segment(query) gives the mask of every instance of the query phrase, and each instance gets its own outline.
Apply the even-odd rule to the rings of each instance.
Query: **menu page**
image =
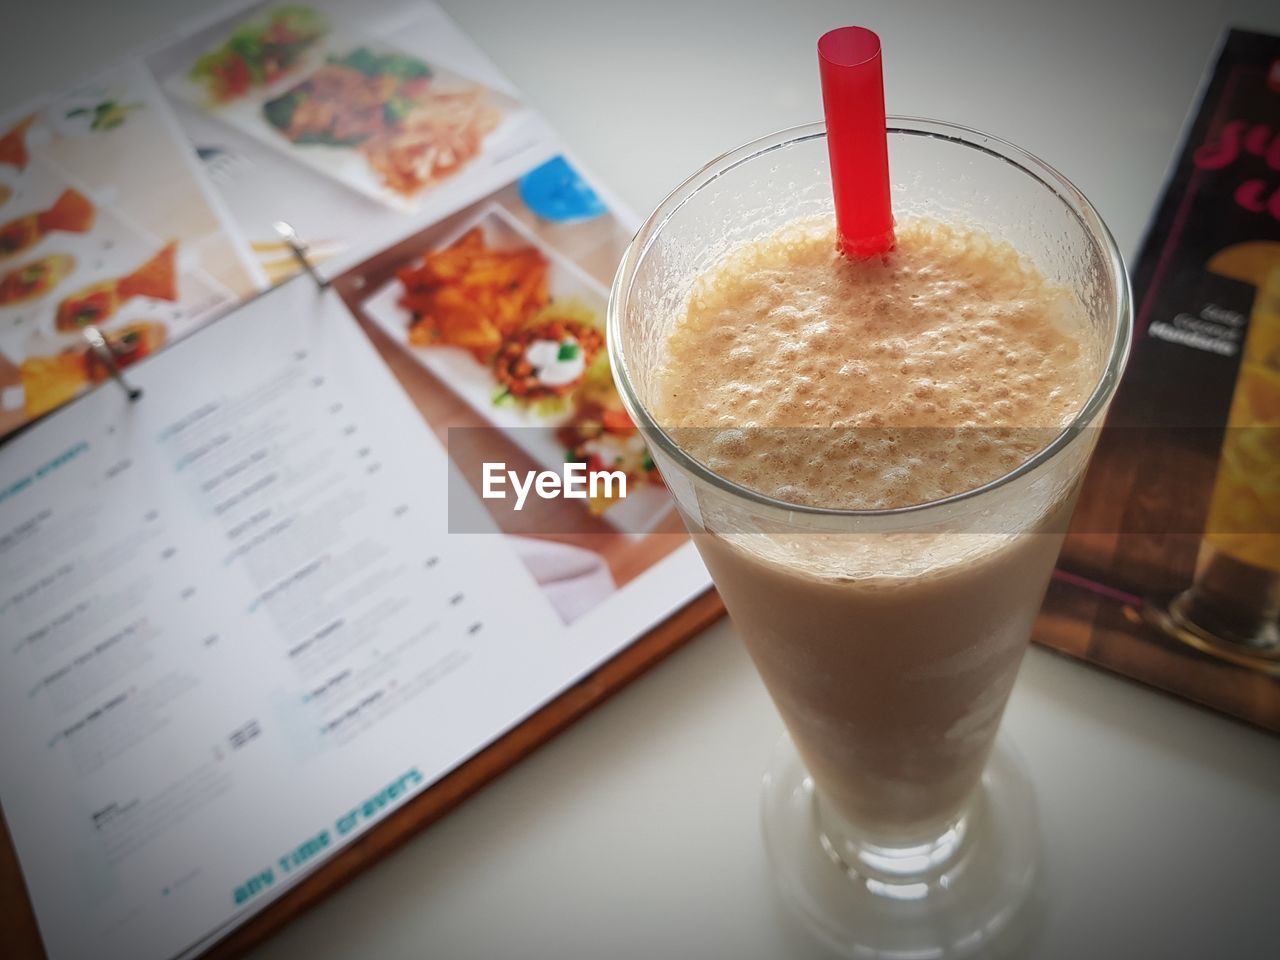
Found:
[[[0,217],[36,239],[0,268],[45,278],[0,312],[0,434],[26,426],[0,446],[0,801],[50,960],[154,960],[198,953],[361,834],[708,588],[708,577],[612,379],[603,333],[609,285],[637,222],[580,168],[537,111],[453,21],[430,0],[232,1],[101,75],[0,122]],[[620,485],[589,496],[490,498],[482,481],[492,467],[506,476],[606,472]],[[84,327],[96,326],[142,397],[132,404],[88,353]],[[287,220],[331,288],[322,292],[305,279],[275,223]]]
[[[600,656],[600,651],[564,643],[565,627],[543,590],[498,534],[447,535],[443,499],[449,460],[336,296],[297,279],[280,287],[128,372],[143,396],[133,403],[110,384],[80,399],[6,446],[0,468],[0,792],[50,957],[158,958],[176,955],[277,894],[303,873],[519,720]]]

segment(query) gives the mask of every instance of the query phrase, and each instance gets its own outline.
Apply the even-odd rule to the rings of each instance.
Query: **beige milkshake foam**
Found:
[[[1053,432],[1026,428],[1063,428],[1082,407],[1096,378],[1094,362],[1081,348],[1084,311],[1070,290],[1048,281],[1010,246],[982,232],[932,220],[912,219],[897,227],[897,247],[885,261],[850,262],[837,251],[831,219],[796,221],[767,238],[736,248],[698,281],[667,343],[653,404],[654,417],[698,460],[728,479],[785,501],[832,508],[881,509],[927,502],[978,487],[1014,469],[1046,444]]]
[[[1085,404],[1097,376],[1082,305],[1070,290],[1049,281],[1010,246],[979,231],[919,218],[897,225],[897,248],[883,261],[851,262],[838,253],[830,219],[797,221],[758,241],[735,248],[699,278],[671,331],[655,384],[654,417],[686,451],[721,476],[783,501],[829,508],[882,509],[918,504],[974,489],[1010,472],[1049,443]],[[934,837],[964,809],[984,767],[1060,545],[1061,533],[954,532],[874,534],[751,532],[733,528],[697,537],[697,545],[828,808],[862,836],[895,846]],[[1012,529],[1064,529],[1074,495],[1070,485],[1057,485],[1039,502],[1011,506],[1032,518]]]

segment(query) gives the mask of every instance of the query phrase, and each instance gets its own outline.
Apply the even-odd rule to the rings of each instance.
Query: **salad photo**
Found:
[[[351,188],[398,209],[413,211],[421,194],[477,163],[506,118],[522,106],[513,98],[372,37],[331,31],[322,15],[304,6],[283,6],[266,10],[230,28],[230,34],[165,80],[165,87],[178,99]]]
[[[254,89],[268,86],[297,67],[302,57],[328,30],[327,22],[319,12],[301,6],[283,6],[273,10],[261,18],[256,18],[240,25],[222,45],[200,57],[189,71],[190,78],[204,89],[211,103],[221,105],[239,99]]]
[[[481,87],[442,92],[432,89],[433,70],[417,58],[394,53],[376,54],[361,46],[343,56],[333,56],[302,83],[263,105],[265,120],[295,145],[317,144],[357,148],[386,188],[407,196],[454,172],[479,153],[485,136],[497,127],[502,113],[487,102]]]

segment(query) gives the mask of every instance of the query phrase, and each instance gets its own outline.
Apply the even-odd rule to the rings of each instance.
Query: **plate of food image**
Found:
[[[274,84],[308,64],[307,55],[328,32],[328,22],[321,13],[305,6],[285,5],[271,9],[238,24],[224,41],[198,57],[188,70],[187,79],[200,91],[205,103],[215,107],[227,105]]]
[[[23,401],[27,418],[34,418],[59,407],[89,387],[102,382],[111,375],[110,371],[90,349],[86,340],[72,343],[51,353],[27,356],[19,365]],[[104,338],[114,357],[117,367],[122,369],[150,355],[167,342],[167,330],[164,322],[147,320],[130,322],[105,332]]]
[[[295,160],[393,208],[412,212],[426,192],[445,184],[465,170],[494,162],[495,144],[500,143],[504,125],[523,107],[519,100],[381,41],[354,33],[329,33],[309,44],[286,69],[235,85],[235,96],[220,95],[208,76],[207,57],[224,48],[229,40],[166,79],[165,87],[175,96]]]
[[[635,428],[617,396],[604,347],[605,292],[598,284],[495,203],[484,209],[451,234],[398,271],[397,276],[362,303],[366,315],[483,418],[544,467],[558,471],[566,461],[584,462],[590,470],[621,470],[627,474],[628,496],[622,501],[588,500],[587,508],[622,531],[639,534],[653,528],[670,510],[671,502]]]
[[[86,353],[85,327],[99,327],[121,363],[133,363],[232,305],[235,297],[202,269],[198,252],[172,239],[155,237],[136,228],[111,206],[37,159],[23,173],[22,190],[12,198],[0,221],[0,350],[6,362],[0,363],[0,431],[7,431],[62,404],[105,378],[107,372]]]
[[[13,306],[43,297],[55,288],[61,280],[75,269],[76,261],[73,256],[63,253],[55,253],[23,263],[0,274],[0,307]]]

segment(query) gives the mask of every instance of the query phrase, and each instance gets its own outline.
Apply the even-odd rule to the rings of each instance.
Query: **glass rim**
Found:
[[[787,128],[746,143],[709,161],[668,193],[642,225],[623,254],[611,288],[606,313],[606,349],[622,401],[647,443],[654,444],[692,475],[726,493],[778,511],[821,517],[846,518],[881,518],[910,515],[980,497],[1031,473],[1062,451],[1102,413],[1114,393],[1130,351],[1133,323],[1131,282],[1112,233],[1087,197],[1057,169],[1018,145],[971,127],[927,118],[907,116],[887,116],[887,133],[944,140],[988,155],[1010,164],[1058,197],[1101,248],[1117,282],[1112,310],[1117,319],[1103,370],[1083,407],[1051,442],[1014,469],[982,485],[938,499],[898,507],[871,509],[814,506],[778,499],[717,474],[684,450],[652,416],[636,395],[626,358],[621,349],[621,305],[628,296],[638,267],[664,227],[692,197],[721,176],[754,159],[797,144],[826,138],[826,122],[818,121]]]

